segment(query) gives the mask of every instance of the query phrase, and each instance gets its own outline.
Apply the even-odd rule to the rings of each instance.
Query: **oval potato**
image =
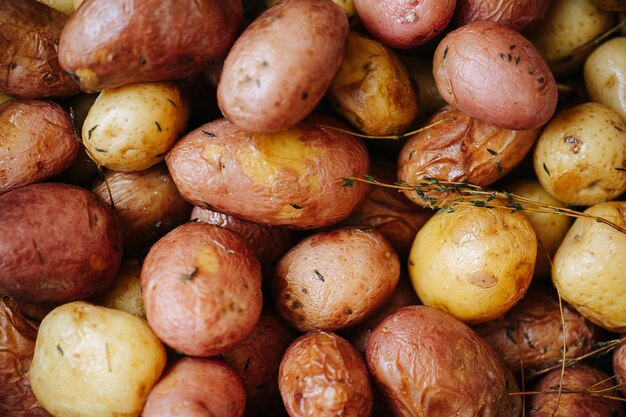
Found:
[[[611,39],[601,45],[587,58],[584,68],[584,73],[585,83],[590,99],[594,102],[604,104],[610,107],[619,114],[622,120],[626,121],[626,103],[625,99],[626,85],[626,57],[624,53],[626,49],[626,37],[621,37]]]
[[[456,11],[458,21],[461,26],[474,21],[492,21],[506,26],[518,31],[539,20],[543,17],[549,4],[549,0],[486,0],[457,0],[457,7]]]

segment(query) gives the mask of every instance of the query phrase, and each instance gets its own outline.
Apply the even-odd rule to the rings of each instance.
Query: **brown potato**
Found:
[[[224,115],[243,131],[267,133],[284,131],[302,121],[320,102],[341,62],[348,30],[348,19],[342,9],[330,0],[290,0],[284,1],[262,13],[244,32],[234,44],[225,61],[217,91],[219,107]]]
[[[303,229],[317,228],[330,225],[346,218],[365,196],[367,188],[364,184],[357,184],[353,187],[343,187],[337,180],[342,177],[361,176],[367,173],[369,161],[366,149],[361,142],[352,136],[323,126],[333,124],[332,119],[318,117],[309,119],[286,131],[274,134],[257,134],[245,133],[225,119],[213,121],[188,134],[171,149],[166,158],[169,170],[182,196],[193,204],[239,217],[244,220],[271,225],[283,225]]]
[[[614,373],[617,377],[616,380],[618,384],[621,384],[621,389],[622,395],[626,395],[626,345],[623,338],[621,345],[614,351],[613,356],[613,367]]]
[[[470,23],[448,34],[439,44],[435,52],[433,68],[436,83],[440,93],[445,100],[470,116],[502,128],[518,130],[536,129],[546,123],[554,113],[558,97],[556,82],[545,61],[533,44],[517,32],[497,23],[483,21]]]
[[[146,319],[145,311],[143,303],[140,278],[141,268],[141,262],[137,259],[130,259],[124,261],[121,266],[117,277],[109,289],[96,299],[96,303],[105,307],[120,310],[141,318]]]
[[[91,1],[79,8],[68,20],[61,34],[59,49],[59,60],[62,67],[76,78],[82,91],[91,92],[132,83],[161,81],[181,78],[201,72],[206,63],[223,57],[239,32],[242,20],[243,9],[241,1],[235,0],[218,1],[214,0],[163,2],[159,0],[147,0],[130,8],[126,0]]]
[[[334,417],[340,415],[348,417],[369,417],[372,409],[372,390],[364,361],[352,345],[335,334],[327,332],[315,332],[299,337],[287,350],[280,366],[278,382],[283,400],[290,417]]]
[[[183,358],[176,363],[150,393],[142,414],[143,417],[168,417],[178,415],[183,415],[187,417],[239,417],[243,415],[246,399],[243,385],[238,375],[231,367],[215,359]]]
[[[259,318],[262,305],[260,265],[241,237],[233,232],[216,226],[199,223],[188,223],[175,229],[157,242],[151,249],[144,261],[141,276],[144,304],[148,322],[160,339],[173,348],[189,356],[210,356],[225,352],[245,338],[253,329]]]
[[[626,2],[623,0],[593,0],[594,4],[599,8],[604,10],[615,11],[626,11]]]
[[[288,252],[280,261],[276,268],[272,288],[274,304],[279,314],[299,331],[324,330],[339,330],[358,323],[387,301],[396,287],[400,272],[399,260],[393,248],[379,232],[368,228],[345,227],[326,232],[319,232],[302,241]]]
[[[539,20],[543,17],[549,4],[549,0],[486,0],[457,0],[457,8],[456,10],[458,21],[461,26],[474,21],[490,21],[498,23],[518,31]]]
[[[71,121],[68,114],[58,105],[52,102],[42,101],[18,101],[12,100],[0,105],[0,194],[28,184],[41,181],[61,172],[67,168],[77,156],[80,145],[74,134]]]
[[[47,303],[58,303],[78,299],[83,299],[99,293],[106,289],[116,276],[122,256],[122,233],[118,220],[110,206],[91,192],[71,185],[49,183],[28,185],[0,196],[0,254],[0,292],[19,300]]]
[[[480,415],[498,417],[518,417],[521,411],[521,398],[509,396],[507,392],[517,390],[517,384],[511,373],[490,346],[468,327],[444,312],[426,306],[409,306],[396,311],[376,327],[367,344],[366,355],[368,367],[373,378],[387,397],[389,403],[396,416],[408,417],[425,416]]]
[[[57,54],[61,32],[67,18],[63,13],[34,0],[0,0],[0,37],[2,44],[0,51],[0,91],[15,97],[34,99],[55,96],[64,96],[76,94],[80,91],[77,85],[65,71],[61,68]]]

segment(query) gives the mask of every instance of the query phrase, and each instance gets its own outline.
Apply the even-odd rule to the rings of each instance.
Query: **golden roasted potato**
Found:
[[[607,105],[620,115],[623,120],[626,121],[626,103],[624,99],[624,92],[626,88],[626,56],[623,51],[626,50],[626,37],[621,36],[608,41],[599,46],[586,60],[584,68],[584,73],[585,83],[589,96],[592,101]],[[626,6],[626,2],[622,3]]]
[[[98,304],[108,308],[124,311],[140,318],[146,319],[145,311],[143,303],[140,277],[141,269],[141,264],[139,259],[129,259],[122,262],[118,275],[109,288],[94,301]]]

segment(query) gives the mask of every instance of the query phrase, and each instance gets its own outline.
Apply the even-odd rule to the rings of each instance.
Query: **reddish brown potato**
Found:
[[[365,363],[353,346],[342,338],[327,332],[316,332],[299,337],[287,350],[280,366],[278,382],[283,400],[290,417],[333,417],[337,416],[364,417],[370,416],[372,408],[372,391]]]
[[[130,5],[126,0],[110,0],[103,2],[99,1],[87,2],[70,17],[62,32],[59,47],[59,60],[63,68],[72,74],[78,80],[83,91],[92,92],[131,83],[161,81],[180,78],[201,72],[206,63],[223,57],[235,39],[241,27],[243,10],[241,1],[235,0],[188,0],[175,2],[156,0],[149,0]]]
[[[145,311],[150,325],[161,340],[173,348],[191,356],[210,356],[225,352],[241,341],[251,332],[259,318],[262,305],[260,265],[247,245],[236,233],[216,226],[199,223],[188,223],[173,230],[155,244],[145,258],[141,273],[141,279]]]
[[[46,179],[65,170],[77,156],[80,145],[74,134],[71,121],[68,114],[58,105],[52,102],[40,101],[18,101],[12,100],[0,105],[0,195],[15,188]]]
[[[342,177],[361,176],[367,173],[369,162],[367,151],[361,142],[349,135],[323,126],[333,123],[332,119],[317,117],[309,119],[286,131],[274,134],[257,134],[245,133],[225,119],[213,121],[188,134],[173,147],[166,157],[167,165],[179,191],[184,198],[196,205],[236,216],[244,220],[271,225],[283,225],[303,229],[317,228],[330,225],[346,218],[365,196],[368,187],[358,183],[353,187],[343,187],[337,180]]]
[[[614,374],[617,375],[617,382],[621,385],[621,389],[622,395],[626,395],[626,344],[623,340],[621,344],[614,352],[613,357],[613,366]]]
[[[80,91],[78,86],[60,66],[57,54],[61,32],[67,18],[64,14],[35,0],[0,0],[0,39],[2,39],[2,48],[0,48],[0,91],[9,95],[22,98],[41,98],[53,96],[65,96],[75,94]]]
[[[486,1],[482,0],[457,0],[457,11],[458,21],[461,26],[474,21],[490,21],[498,23],[511,28],[515,30],[520,31],[530,24],[543,18],[550,0],[490,0]]]
[[[330,231],[317,233],[302,241],[288,252],[280,261],[276,269],[273,282],[272,291],[275,306],[280,315],[299,331],[324,330],[339,330],[358,323],[387,301],[396,287],[400,272],[399,260],[393,248],[379,232],[368,228],[346,227]]]
[[[183,415],[187,417],[242,417],[246,402],[244,387],[237,373],[229,366],[217,360],[212,359],[184,358],[175,364],[150,393],[142,414],[143,417],[168,417],[178,415]]]
[[[46,303],[59,303],[77,299],[84,299],[101,292],[108,287],[117,274],[122,255],[122,232],[117,218],[111,207],[94,194],[81,188],[63,184],[46,183],[29,185],[0,196],[0,285],[0,292],[20,300]]]
[[[626,11],[626,2],[623,0],[593,0],[594,4],[599,8],[606,10],[613,11]]]
[[[265,11],[246,29],[236,42],[226,58],[217,91],[219,107],[224,115],[242,130],[253,132],[279,132],[294,126],[305,118],[321,100],[341,62],[348,33],[348,22],[345,12],[330,0],[287,0]]]
[[[542,56],[530,42],[516,31],[499,24],[491,22],[472,22],[448,34],[439,44],[435,52],[433,68],[436,84],[444,100],[470,116],[502,128],[518,130],[536,129],[546,123],[554,113],[558,97],[557,87],[554,78]]]

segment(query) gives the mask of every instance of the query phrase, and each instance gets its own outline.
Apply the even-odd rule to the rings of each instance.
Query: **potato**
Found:
[[[0,92],[0,104],[2,104],[10,100],[12,100],[14,99],[10,96]]]
[[[615,11],[626,11],[626,2],[623,0],[593,0],[595,5],[599,8],[604,10]]]
[[[508,396],[508,392],[517,390],[517,385],[511,373],[490,346],[468,327],[448,314],[426,306],[409,306],[397,310],[376,327],[367,344],[366,359],[372,377],[386,396],[395,415],[399,417],[436,416],[471,416],[516,417],[520,415],[521,401],[519,397]]]
[[[589,320],[609,330],[616,332],[626,332],[626,282],[623,278],[626,267],[626,235],[591,219],[580,218],[576,220],[565,237],[554,258],[553,281],[563,298]],[[587,214],[604,218],[623,228],[626,228],[626,202],[609,202],[594,206],[584,211]]]
[[[0,254],[0,292],[18,300],[46,303],[59,303],[77,299],[83,299],[99,293],[108,287],[117,274],[122,255],[122,235],[118,221],[111,207],[95,195],[85,190],[71,185],[47,183],[29,185],[0,196]]]
[[[400,272],[400,266],[398,258],[392,247],[380,233],[368,228],[347,227],[325,232],[319,232],[305,239],[293,248],[281,259],[276,268],[272,288],[274,304],[278,313],[299,331],[324,330],[339,330],[358,323],[387,301],[396,287]]]
[[[61,12],[67,16],[71,15],[74,10],[74,4],[72,0],[36,0],[51,7]]]
[[[568,205],[576,205],[589,206],[614,199],[626,191],[626,124],[615,112],[605,105],[597,103],[586,103],[561,111],[546,127],[538,140],[534,155],[534,169],[543,188],[554,197]]]
[[[140,279],[141,265],[138,259],[130,259],[123,262],[120,268],[119,274],[109,289],[96,299],[96,303],[105,307],[114,309],[124,311],[140,318],[146,319],[142,296]]]
[[[83,91],[92,92],[133,83],[144,83],[176,79],[200,73],[207,62],[222,58],[236,38],[241,26],[243,11],[242,2],[237,0],[218,1],[214,0],[163,2],[159,0],[147,0],[130,8],[126,0],[90,1],[78,9],[68,20],[61,34],[59,46],[59,61],[62,67],[74,76]]]
[[[41,181],[61,172],[67,168],[77,156],[80,145],[74,136],[72,124],[68,115],[60,106],[52,102],[44,101],[18,101],[12,100],[0,105],[0,194],[28,184]]]
[[[66,16],[54,9],[34,0],[0,0],[0,38],[3,46],[0,50],[0,91],[14,97],[31,99],[55,96],[66,96],[76,94],[80,91],[77,85],[68,74],[64,72],[59,63],[57,54],[61,32],[66,20]]]
[[[153,246],[145,259],[141,273],[141,280],[145,310],[150,325],[161,340],[171,347],[189,356],[211,356],[227,351],[241,341],[251,332],[259,318],[262,305],[260,265],[244,241],[236,233],[216,226],[199,223],[189,223],[178,227],[161,239]]]
[[[82,130],[83,143],[92,158],[98,164],[117,171],[141,171],[159,163],[186,127],[189,115],[189,108],[178,87],[173,83],[148,83],[144,84],[135,84],[104,90],[89,111]]]
[[[280,366],[278,382],[283,400],[290,417],[333,417],[337,416],[364,417],[370,416],[372,408],[372,391],[365,363],[353,346],[340,337],[328,332],[315,332],[300,337],[290,346],[284,356]]]
[[[458,21],[461,26],[474,21],[492,21],[506,26],[518,31],[539,20],[543,17],[549,4],[549,0],[490,0],[486,1],[478,0],[457,0],[457,17]]]
[[[624,92],[626,88],[626,58],[623,52],[626,48],[626,37],[621,36],[608,41],[599,46],[588,58],[585,63],[584,70],[585,82],[589,96],[592,101],[608,105],[626,121],[626,103],[624,100]]]
[[[469,324],[478,324],[492,320],[503,314],[523,297],[531,282],[537,249],[537,239],[528,218],[523,213],[514,213],[502,207],[486,208],[471,206],[459,206],[454,212],[437,214],[430,219],[417,234],[409,258],[409,274],[418,296],[424,305],[438,308]]]
[[[333,0],[334,3],[338,5],[342,8],[349,18],[355,15],[356,11],[353,0]],[[265,0],[265,4],[266,8],[274,7],[278,3],[283,0]]]
[[[493,22],[472,22],[448,34],[438,45],[434,57],[433,70],[436,83],[440,93],[445,100],[469,116],[505,129],[528,130],[540,127],[550,119],[555,110],[558,97],[556,82],[542,56],[530,42],[516,31]]]
[[[622,395],[626,395],[626,343],[622,340],[621,345],[614,351],[613,356],[613,369],[616,376],[616,382],[621,385],[621,389]]]
[[[407,71],[392,51],[381,44],[359,33],[351,32],[348,39],[343,60],[329,87],[327,97],[333,108],[358,129],[370,135],[383,136],[403,133],[415,119],[418,111],[417,95],[412,86]]]
[[[302,121],[320,102],[341,62],[348,30],[348,21],[345,13],[330,0],[287,0],[265,11],[247,28],[234,44],[225,61],[217,92],[219,106],[223,114],[239,128],[246,131],[267,133],[284,131]]]
[[[418,96],[419,110],[417,120],[422,121],[429,117],[446,103],[441,96],[438,90],[433,76],[432,65],[432,60],[427,60],[422,58],[418,58],[411,55],[398,55],[398,57],[405,67],[409,75],[418,86],[415,90]]]
[[[427,177],[440,179],[445,181],[468,182],[484,187],[493,183],[503,176],[519,163],[530,150],[538,135],[538,130],[519,131],[504,129],[482,122],[467,115],[451,106],[445,106],[426,122],[427,125],[438,123],[434,126],[410,137],[403,147],[398,160],[398,180],[410,183],[417,183]],[[405,191],[405,195],[414,202],[421,205],[427,204],[412,190]],[[446,198],[450,193],[425,193],[430,197]]]
[[[196,205],[236,216],[243,220],[275,226],[283,225],[301,229],[317,228],[330,225],[346,218],[365,196],[367,188],[364,184],[357,184],[353,187],[343,187],[337,180],[342,177],[361,176],[367,173],[369,161],[366,149],[355,137],[324,126],[333,125],[332,119],[318,117],[309,119],[286,131],[274,134],[250,134],[242,131],[224,118],[208,123],[188,134],[171,149],[166,158],[169,170],[182,196],[188,201]]]
[[[246,401],[244,389],[241,380],[234,370],[220,361],[212,359],[184,358],[174,364],[165,376],[150,393],[142,417],[168,417],[178,415],[183,415],[187,417],[242,417]]]
[[[357,13],[363,24],[374,37],[383,43],[393,48],[406,49],[415,47],[426,43],[443,31],[451,19],[456,5],[456,0],[426,0],[422,1],[404,0],[395,0],[384,2],[373,0],[354,0]]]

